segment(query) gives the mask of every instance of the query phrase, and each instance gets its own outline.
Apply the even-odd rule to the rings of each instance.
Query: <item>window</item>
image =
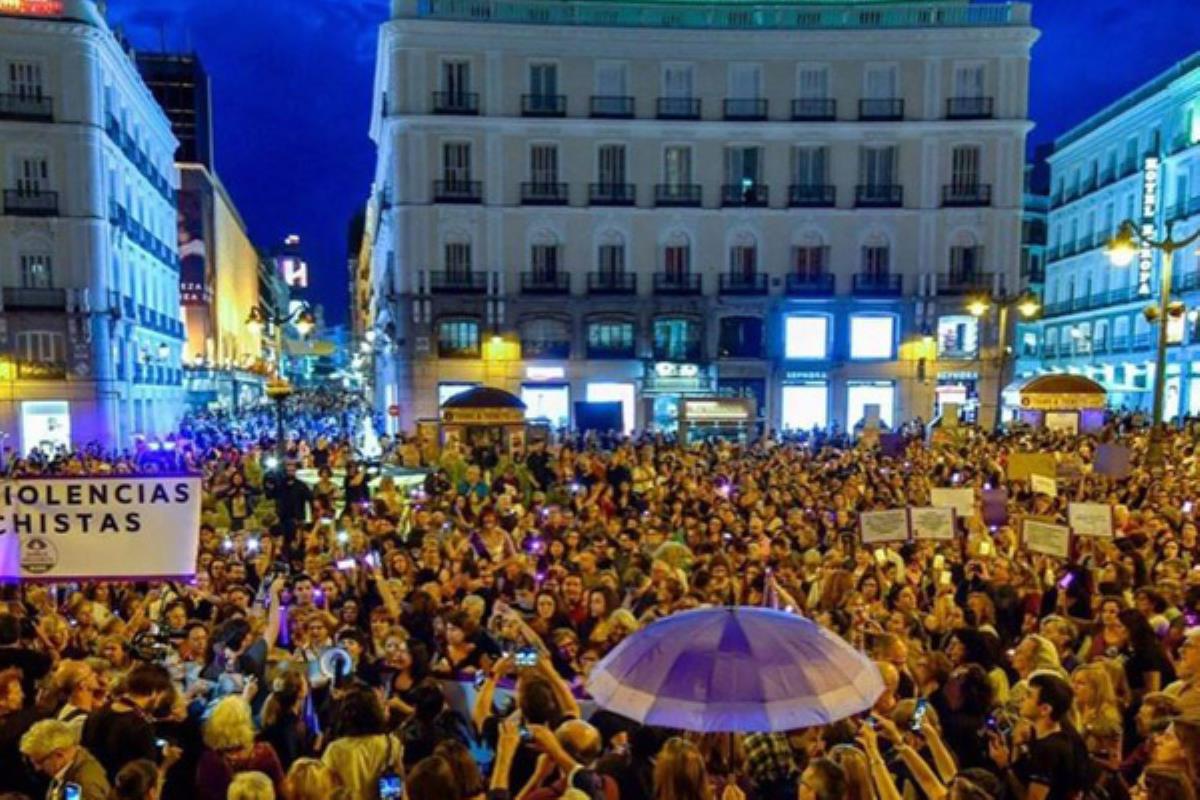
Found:
[[[690,146],[673,145],[665,148],[664,153],[664,182],[667,186],[676,187],[692,184],[692,152]]]
[[[792,315],[785,318],[785,340],[784,344],[785,358],[792,360],[823,360],[828,356],[829,317],[822,315]]]
[[[443,144],[443,179],[447,184],[447,188],[457,187],[467,189],[471,180],[471,144],[467,142],[448,142]]]
[[[725,148],[726,172],[726,184],[733,186],[742,186],[748,188],[753,186],[761,181],[763,151],[761,147],[753,146],[736,146]]]
[[[597,96],[615,97],[626,96],[628,92],[627,79],[627,65],[623,62],[601,61],[596,63],[595,72],[595,88]]]
[[[15,351],[18,359],[28,362],[62,363],[65,359],[64,335],[55,332],[35,331],[26,331],[15,334]]]
[[[446,272],[451,276],[462,277],[470,276],[472,271],[472,256],[471,245],[469,241],[454,240],[446,242],[444,246],[444,260]]]
[[[964,235],[953,244],[950,249],[950,278],[952,283],[972,282],[982,271],[982,260],[983,248],[975,243],[972,237]]]
[[[729,254],[729,274],[752,280],[757,272],[757,250],[756,241],[751,234],[741,234],[730,247]]]
[[[564,428],[569,425],[570,415],[569,388],[564,385],[523,384],[521,388],[521,399],[526,405],[525,419],[546,419],[553,428]]]
[[[762,92],[762,67],[757,64],[733,64],[730,68],[730,82],[729,89],[731,98],[740,99],[756,99],[760,97]]]
[[[439,322],[438,330],[438,351],[439,357],[448,358],[478,358],[480,354],[480,344],[479,323],[475,320],[453,319]]]
[[[892,425],[895,396],[895,386],[889,382],[848,382],[847,387],[847,427],[853,429],[865,421],[868,405],[878,406],[880,423],[889,429]]]
[[[980,98],[984,96],[984,88],[985,74],[983,65],[957,65],[954,71],[954,96],[960,98]]]
[[[608,402],[617,402],[621,404],[624,430],[625,435],[633,432],[635,425],[635,408],[636,386],[631,383],[603,382],[588,383],[586,389],[587,402],[591,403]]]
[[[597,249],[597,268],[600,273],[607,275],[619,275],[625,272],[625,244],[619,234],[610,234],[599,245]]]
[[[850,317],[850,358],[855,359],[890,359],[894,357],[894,344],[896,320],[894,316],[882,315],[864,315],[860,314]]]
[[[558,73],[557,64],[551,63],[534,63],[529,66],[529,94],[535,97],[548,98],[556,96],[558,92],[557,73]]]
[[[890,266],[890,244],[881,234],[868,238],[861,247],[862,272],[871,276],[885,276],[889,274]]]
[[[622,187],[626,182],[626,145],[614,144],[601,146],[598,150],[597,159],[597,171],[598,183],[603,187]]]
[[[587,344],[589,352],[589,357],[619,355],[623,357],[632,357],[635,349],[634,334],[634,326],[631,322],[607,321],[590,322],[587,327]]]
[[[782,426],[784,430],[807,430],[818,429],[823,430],[828,427],[828,411],[829,391],[828,384],[823,382],[814,382],[809,384],[788,385],[782,386]]]
[[[51,263],[51,258],[48,254],[39,253],[35,254],[22,254],[20,260],[21,284],[23,288],[48,288],[53,287]]]
[[[8,65],[8,92],[22,99],[41,99],[43,95],[42,69],[40,63],[28,61],[11,61]]]
[[[891,186],[895,184],[896,152],[896,147],[892,145],[884,146],[865,146],[860,148],[860,158],[859,183],[865,186],[875,188]]]
[[[700,326],[695,322],[688,319],[664,318],[655,320],[653,329],[654,337],[654,356],[656,360],[669,361],[697,361],[701,356]]]
[[[681,233],[675,233],[668,241],[664,248],[663,255],[663,267],[667,275],[672,278],[681,278],[690,274],[690,244],[686,236]]]
[[[438,384],[438,397],[439,407],[454,397],[472,389],[476,388],[479,384],[471,383],[461,383],[447,382]]]
[[[560,249],[557,244],[546,244],[536,243],[531,246],[531,269],[535,281],[542,282],[551,282],[556,280],[559,267]]]
[[[896,67],[891,65],[867,66],[865,73],[864,84],[864,97],[868,99],[883,100],[898,98],[898,75]]]
[[[828,267],[828,258],[829,250],[815,234],[811,234],[793,248],[793,272],[802,279],[815,280],[826,274]]]
[[[529,359],[545,358],[554,359],[568,358],[570,354],[570,327],[566,322],[553,318],[539,317],[524,322],[520,328],[522,356]]]
[[[959,146],[952,149],[951,170],[951,182],[952,190],[959,192],[967,192],[974,191],[979,185],[980,148],[976,146]]]
[[[17,166],[16,189],[18,193],[28,195],[37,195],[49,189],[48,163],[45,157],[39,156],[29,156],[19,159]]]
[[[828,148],[823,146],[798,146],[793,148],[792,155],[793,160],[792,169],[793,183],[798,186],[812,187],[817,186],[823,186],[828,184]]]
[[[938,357],[950,359],[975,357],[978,345],[978,320],[971,315],[950,315],[939,318],[937,343]]]
[[[738,317],[723,317],[720,322],[719,339],[719,356],[726,358],[761,358],[763,354],[763,321],[761,317]]]
[[[530,181],[539,186],[552,186],[558,182],[558,172],[557,145],[551,144],[540,144],[531,146],[530,157]]]
[[[689,64],[669,64],[664,67],[663,76],[663,93],[665,98],[688,99],[693,98],[693,67]]]
[[[465,96],[471,91],[470,62],[463,60],[448,60],[441,63],[441,90],[452,103],[457,100],[461,103],[465,100]]]
[[[829,71],[827,67],[802,66],[798,69],[797,84],[797,97],[801,99],[811,99],[821,100],[829,98]]]

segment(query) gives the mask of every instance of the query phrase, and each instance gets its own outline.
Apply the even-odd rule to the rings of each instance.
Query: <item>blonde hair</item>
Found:
[[[263,773],[255,771],[240,772],[234,777],[228,788],[226,800],[275,800],[276,796],[273,784],[269,777]]]
[[[52,753],[75,746],[79,743],[78,731],[67,723],[56,720],[43,720],[33,724],[20,740],[20,750],[22,754],[34,761],[39,761]]]
[[[206,746],[214,750],[229,750],[250,747],[254,741],[254,730],[250,707],[241,696],[231,695],[222,699],[217,703],[203,724],[202,737]]]
[[[696,746],[682,738],[671,738],[663,747],[654,766],[654,800],[712,800],[712,794],[709,788],[704,760]]]
[[[867,759],[864,753],[851,745],[836,745],[828,754],[829,758],[841,768],[846,779],[848,800],[872,800],[874,793]]]
[[[1103,663],[1090,663],[1079,666],[1072,674],[1071,678],[1081,677],[1090,689],[1093,697],[1090,706],[1097,708],[1109,706],[1115,709],[1117,705],[1117,698],[1108,668]],[[1079,703],[1078,696],[1075,701]]]
[[[293,763],[287,774],[285,785],[285,792],[289,800],[325,800],[333,794],[335,786],[335,780],[333,771],[317,759],[309,758],[300,758]]]

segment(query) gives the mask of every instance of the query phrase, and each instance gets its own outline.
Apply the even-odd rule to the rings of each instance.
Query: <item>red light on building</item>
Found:
[[[64,11],[64,0],[0,0],[0,15],[44,16],[48,17],[61,16]]]

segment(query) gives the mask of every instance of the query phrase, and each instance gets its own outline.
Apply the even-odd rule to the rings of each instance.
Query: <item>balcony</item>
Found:
[[[61,381],[67,378],[67,365],[65,361],[27,361],[21,360],[16,362],[16,378],[23,380],[50,380]]]
[[[482,202],[482,182],[478,181],[456,179],[454,180],[434,180],[433,197],[435,202],[446,203],[478,204]]]
[[[444,115],[479,115],[479,94],[474,92],[446,92],[438,91],[433,93],[433,113]]]
[[[653,361],[663,361],[681,363],[694,363],[703,361],[703,346],[698,342],[692,341],[681,343],[655,344],[652,353]]]
[[[768,294],[768,275],[763,273],[756,273],[748,274],[740,272],[727,272],[719,275],[719,293],[723,295],[738,295],[743,296],[764,295]]]
[[[788,203],[790,207],[807,207],[811,208],[818,207],[831,208],[836,206],[836,187],[832,185],[798,184],[789,185]]]
[[[62,288],[48,288],[3,287],[3,301],[5,309],[14,310],[48,310],[65,311],[67,301],[66,290]]]
[[[58,216],[58,193],[54,191],[34,190],[4,190],[3,196],[4,208],[4,213],[8,215],[32,217],[47,217]]]
[[[764,98],[726,98],[723,103],[723,118],[728,121],[765,121],[768,117],[768,101]]]
[[[859,99],[859,121],[899,121],[904,119],[904,100],[899,98],[890,98],[886,99]]]
[[[433,271],[429,273],[430,279],[430,291],[435,294],[464,294],[469,295],[486,294],[488,286],[488,276],[486,272],[476,272],[468,270],[457,270],[453,271]]]
[[[1148,349],[1151,347],[1153,339],[1151,334],[1147,333],[1134,335],[1132,342],[1132,350],[1141,350]]]
[[[438,358],[447,359],[477,359],[481,357],[481,350],[478,342],[467,343],[447,342],[439,341],[437,347]]]
[[[903,286],[902,275],[867,273],[858,273],[853,276],[852,285],[852,294],[862,296],[889,297],[897,297],[901,295]]]
[[[836,121],[836,99],[796,98],[791,101],[791,120],[796,121]]]
[[[722,185],[721,203],[722,207],[767,207],[769,198],[768,187],[762,184],[754,183],[750,184],[742,183]]]
[[[520,276],[520,290],[522,294],[537,295],[566,295],[570,293],[570,275],[566,273],[522,272]]]
[[[700,98],[680,97],[658,97],[656,103],[656,115],[658,119],[669,120],[698,120],[701,116],[701,102]]]
[[[569,196],[567,183],[551,182],[521,182],[521,205],[541,205],[545,206],[558,205],[567,205]]]
[[[569,341],[551,340],[535,340],[521,339],[521,353],[523,359],[544,360],[565,360],[569,358],[571,347]]]
[[[53,122],[53,105],[52,98],[47,96],[34,96],[8,93],[0,94],[0,119]]]
[[[1111,348],[1111,352],[1116,353],[1120,353],[1127,352],[1129,348],[1129,336],[1119,336],[1115,335],[1112,337]]]
[[[632,96],[614,95],[593,95],[590,99],[590,106],[589,110],[591,118],[608,119],[627,119],[635,117],[635,101]]]
[[[596,206],[632,206],[636,204],[636,185],[631,183],[613,183],[604,182],[589,184],[589,205]]]
[[[856,185],[855,203],[857,207],[873,207],[877,208],[890,207],[903,207],[903,186],[892,184],[873,184],[863,185]]]
[[[698,295],[702,293],[702,275],[687,273],[682,274],[669,272],[656,272],[653,277],[653,290],[656,295],[666,295],[677,296]]]
[[[620,360],[636,358],[636,350],[633,342],[627,343],[588,343],[587,348],[587,358],[598,360]]]
[[[946,118],[963,120],[980,119],[991,119],[994,114],[994,99],[990,97],[951,97],[946,100]]]
[[[698,207],[702,205],[702,188],[700,184],[685,183],[681,184],[655,184],[655,205],[661,207]]]
[[[525,117],[565,117],[567,109],[567,99],[566,95],[522,94],[521,114]]]
[[[597,271],[587,273],[587,290],[589,295],[635,295],[637,291],[637,274],[628,272],[608,271]]]
[[[992,199],[992,184],[977,184],[961,185],[952,184],[943,186],[942,193],[942,207],[971,207],[990,206]]]
[[[790,274],[786,275],[785,294],[790,297],[810,298],[815,297],[829,297],[835,295],[835,276],[829,272],[815,275],[801,274]]]
[[[995,280],[995,274],[983,272],[978,273],[956,272],[938,274],[937,285],[937,291],[939,295],[961,295],[988,294],[992,291]]]
[[[1091,353],[1098,355],[1102,355],[1107,353],[1109,348],[1106,340],[1102,339],[1097,339],[1092,342]]]

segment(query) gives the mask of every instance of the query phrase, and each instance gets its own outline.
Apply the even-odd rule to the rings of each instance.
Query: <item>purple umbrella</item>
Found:
[[[808,619],[794,614],[761,607],[712,607],[671,615],[629,636],[593,668],[586,688],[600,707],[644,724],[701,732],[772,732],[822,725],[869,709],[885,688],[875,664],[842,639]]]

